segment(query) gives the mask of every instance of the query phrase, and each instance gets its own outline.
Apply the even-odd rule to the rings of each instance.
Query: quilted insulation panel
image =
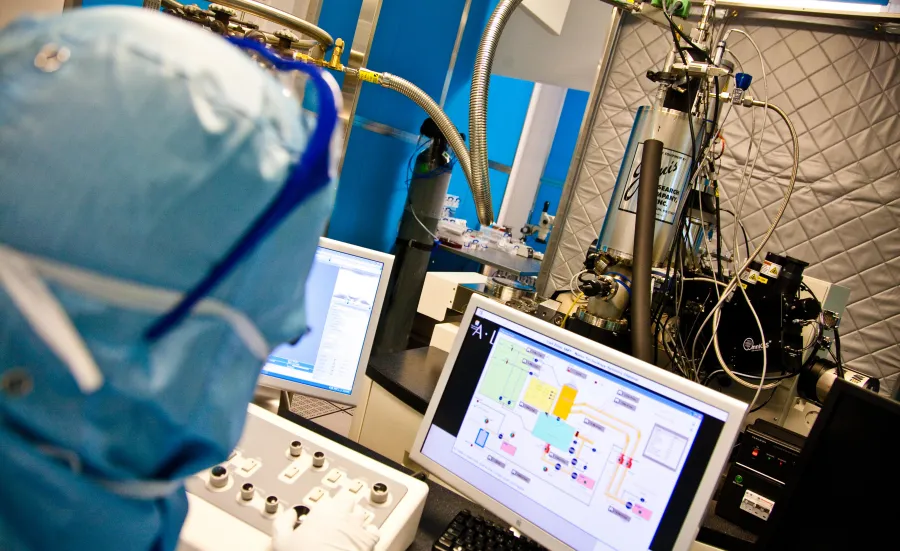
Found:
[[[801,162],[796,186],[786,212],[766,250],[809,261],[808,275],[848,287],[852,294],[842,322],[842,353],[848,367],[882,378],[883,393],[894,387],[900,373],[900,124],[900,41],[894,38],[881,39],[768,24],[743,27],[759,45],[767,70],[768,99],[788,112],[799,134]],[[658,69],[670,48],[670,34],[655,25],[625,18],[584,156],[576,181],[556,255],[550,261],[549,291],[568,287],[571,276],[580,270],[585,252],[601,228],[638,106],[650,104],[656,87],[644,77],[648,69]],[[777,211],[789,179],[792,156],[790,134],[781,119],[772,112],[741,219],[750,237],[757,246]],[[727,144],[722,164],[723,207],[733,211],[741,173],[745,162],[756,110],[756,140],[764,120],[758,109],[726,108],[723,135]],[[750,91],[758,98],[765,96],[761,65],[755,49],[742,35],[732,34],[728,46],[745,71],[756,77]],[[723,215],[723,234],[729,243],[735,225],[728,215]]]

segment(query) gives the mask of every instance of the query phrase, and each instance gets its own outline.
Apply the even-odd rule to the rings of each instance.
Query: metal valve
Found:
[[[274,32],[273,35],[279,39],[278,47],[282,49],[290,49],[293,43],[299,41],[298,37],[289,31],[285,29],[279,29]]]
[[[222,20],[227,21],[236,16],[237,15],[237,11],[229,7],[218,4],[209,4],[209,11],[213,12],[216,18]]]

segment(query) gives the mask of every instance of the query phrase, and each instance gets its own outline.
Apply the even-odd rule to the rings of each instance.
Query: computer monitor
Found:
[[[358,402],[362,379],[358,374],[367,364],[392,268],[394,256],[321,237],[306,284],[306,309],[308,332],[294,344],[282,344],[274,349],[262,369],[259,384],[263,386],[322,398],[341,403],[354,405]]]
[[[746,411],[747,405],[636,359],[483,297],[473,297],[461,322],[460,329],[410,454],[412,459],[531,538],[551,549],[608,550],[688,549],[693,542],[719,476],[728,459]]]
[[[794,470],[795,476],[787,482],[783,498],[774,504],[766,531],[762,535],[759,548],[769,550],[826,549],[897,549],[896,524],[900,518],[900,507],[897,500],[900,484],[894,472],[897,468],[897,429],[900,425],[900,404],[838,378],[833,385],[801,451]]]

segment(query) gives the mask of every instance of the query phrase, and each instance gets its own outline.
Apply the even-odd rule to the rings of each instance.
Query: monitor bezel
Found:
[[[302,382],[290,381],[261,373],[257,383],[261,386],[323,399],[333,402],[353,406],[358,405],[364,392],[364,374],[370,355],[379,321],[393,266],[394,256],[389,254],[326,238],[321,236],[317,249],[325,249],[383,263],[383,268],[373,306],[372,316],[364,341],[351,393],[347,394],[310,385]]]
[[[480,308],[586,353],[596,356],[624,369],[680,392],[725,412],[727,417],[676,540],[674,550],[688,550],[693,543],[719,478],[727,463],[747,411],[747,404],[605,346],[484,297],[473,295],[460,323],[460,328],[468,328],[476,310]],[[411,459],[473,501],[484,507],[529,537],[551,549],[572,549],[568,546],[423,454],[422,449],[467,331],[459,330],[410,453]]]

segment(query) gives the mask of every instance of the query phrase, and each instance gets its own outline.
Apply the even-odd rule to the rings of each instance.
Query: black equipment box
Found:
[[[730,466],[722,486],[716,508],[716,514],[754,533],[762,533],[770,514],[782,496],[784,486],[791,476],[805,439],[800,435],[764,420],[759,420],[745,429],[735,461]]]

